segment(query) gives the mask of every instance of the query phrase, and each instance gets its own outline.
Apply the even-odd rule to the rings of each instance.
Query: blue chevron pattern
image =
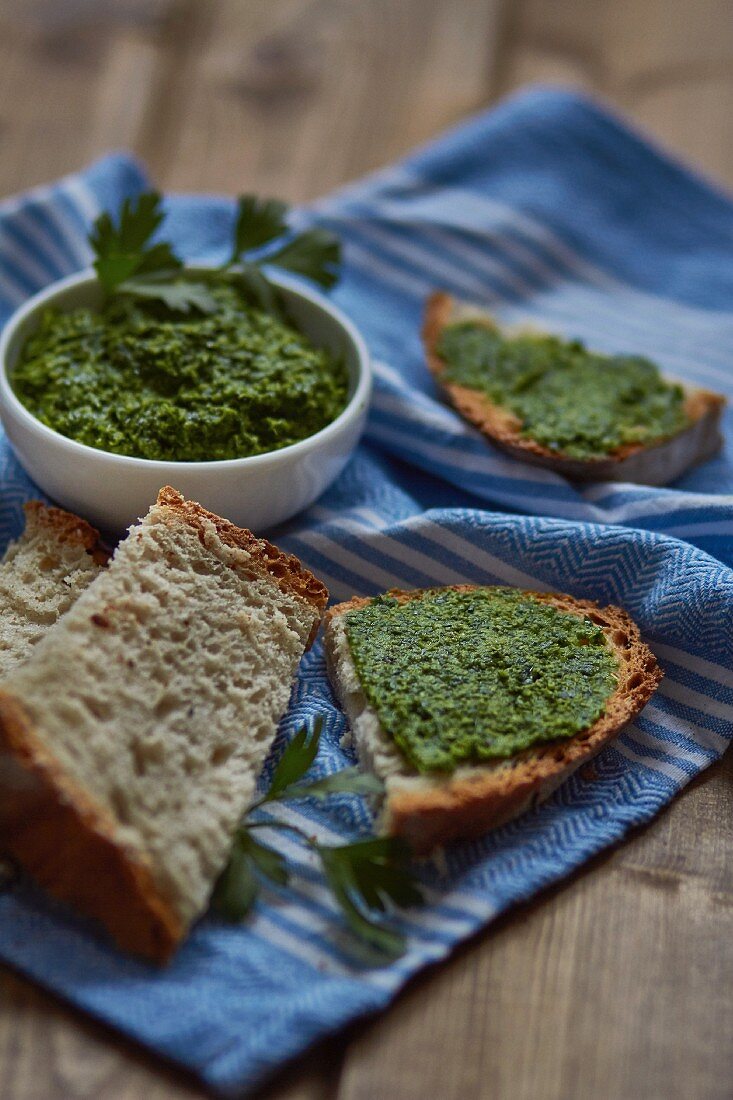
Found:
[[[645,712],[597,761],[592,781],[577,773],[543,806],[476,842],[453,846],[441,868],[427,863],[422,871],[429,904],[400,918],[410,946],[405,956],[389,966],[368,968],[344,927],[309,853],[289,837],[271,835],[296,872],[287,894],[266,894],[249,924],[238,929],[203,920],[170,969],[160,974],[117,954],[28,888],[0,896],[0,956],[75,1004],[197,1073],[221,1094],[238,1095],[327,1031],[386,1005],[408,978],[507,908],[551,883],[658,812],[681,788],[725,751],[733,732],[733,462],[731,449],[668,489],[608,484],[578,490],[554,475],[532,470],[496,453],[435,396],[417,338],[423,296],[436,284],[488,304],[509,322],[524,319],[585,339],[602,349],[648,353],[680,377],[733,394],[733,266],[733,211],[728,202],[661,158],[601,111],[565,93],[532,93],[463,125],[427,149],[298,213],[302,225],[317,220],[333,225],[346,240],[346,275],[335,296],[363,329],[377,360],[377,388],[365,443],[333,488],[307,513],[272,534],[322,576],[336,599],[398,587],[466,582],[507,583],[535,589],[559,589],[625,606],[639,623],[665,669],[666,679]],[[126,157],[110,157],[81,173],[0,204],[0,320],[40,286],[89,263],[85,231],[98,211],[147,186],[141,169]],[[345,722],[329,688],[319,643],[304,658],[278,743],[315,715],[323,716],[325,749],[317,767],[328,773],[352,761],[341,743]],[[230,200],[177,196],[168,199],[172,235],[190,258],[222,259],[234,212]],[[343,797],[325,805],[274,808],[327,841],[356,836],[371,829],[370,811],[359,799]],[[20,530],[22,502],[37,492],[0,438],[0,545]]]

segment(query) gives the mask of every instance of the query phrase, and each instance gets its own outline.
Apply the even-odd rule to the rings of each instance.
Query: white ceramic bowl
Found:
[[[51,306],[62,310],[99,305],[102,296],[94,271],[90,269],[54,283],[30,299],[13,314],[0,337],[0,418],[13,448],[27,473],[50,498],[101,528],[118,532],[144,514],[162,486],[169,484],[207,508],[257,532],[284,521],[313,502],[340,473],[362,434],[372,387],[370,360],[364,341],[352,323],[323,296],[286,277],[272,275],[296,324],[315,344],[343,357],[349,376],[348,404],[336,419],[311,437],[276,451],[246,458],[205,462],[176,462],[139,459],[95,449],[67,438],[41,423],[20,403],[7,379],[26,339],[37,328],[42,311]],[[191,264],[190,271],[211,269]]]

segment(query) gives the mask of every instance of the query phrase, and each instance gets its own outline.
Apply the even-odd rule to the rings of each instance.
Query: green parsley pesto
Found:
[[[678,433],[688,424],[682,388],[663,379],[656,365],[643,357],[623,355],[612,356],[591,352],[580,341],[565,341],[553,336],[526,334],[507,337],[481,322],[469,321],[448,325],[443,331],[437,349],[446,366],[443,379],[484,393],[496,404],[511,411],[521,422],[521,434],[557,453],[583,461],[608,455],[628,444],[652,444]]]
[[[366,699],[377,713],[381,724],[411,764],[421,773],[452,772],[458,766],[511,756],[538,743],[571,737],[590,726],[604,711],[607,700],[616,688],[618,663],[600,627],[589,620],[555,608],[513,589],[492,587],[463,592],[437,588],[404,603],[386,595],[345,616],[347,643]]]
[[[115,453],[156,460],[199,461],[241,458],[279,449],[313,435],[339,415],[348,400],[346,367],[288,324],[248,304],[234,282],[219,279],[208,286],[218,308],[213,313],[174,313],[156,301],[117,296],[97,311],[82,307],[69,312],[47,311],[37,332],[27,340],[10,380],[18,399],[43,423],[77,442]]]

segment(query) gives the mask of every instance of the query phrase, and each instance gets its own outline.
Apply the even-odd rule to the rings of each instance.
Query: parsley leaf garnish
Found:
[[[260,199],[253,195],[242,195],[238,200],[238,210],[235,225],[233,248],[229,263],[234,264],[240,261],[245,253],[253,251],[283,236],[288,230],[286,218],[288,209],[286,203],[273,199]]]
[[[237,277],[242,288],[256,306],[266,312],[279,316],[281,312],[278,294],[275,287],[271,284],[259,267],[254,263],[243,261],[237,266]]]
[[[323,721],[318,715],[311,732],[305,725],[295,734],[280,757],[271,779],[269,788],[262,801],[263,803],[277,798],[287,797],[287,788],[301,778],[310,768],[318,752]]]
[[[374,917],[374,911],[385,913],[392,902],[396,906],[411,906],[422,902],[422,895],[407,873],[408,849],[397,839],[384,837],[369,839],[342,846],[316,846],[329,884],[352,931],[374,948],[385,955],[397,957],[405,951],[404,936]]]
[[[241,829],[235,839],[228,862],[216,885],[213,897],[213,903],[218,912],[226,919],[232,921],[240,920],[249,913],[259,893],[259,883],[250,853],[246,851],[244,841],[247,835],[241,836]]]
[[[120,210],[118,224],[114,224],[109,213],[103,213],[95,222],[88,241],[95,253],[94,265],[101,285],[108,294],[134,276],[164,271],[169,275],[182,267],[182,263],[167,243],[150,244],[150,240],[164,218],[161,206],[161,196],[155,192],[142,193],[136,200],[129,197],[125,199]]]
[[[324,228],[313,228],[295,236],[275,251],[266,255],[264,262],[310,279],[325,288],[331,288],[338,280],[341,255],[341,246],[337,236]]]
[[[289,875],[284,858],[281,854],[257,841],[244,827],[237,832],[227,866],[217,882],[213,903],[220,914],[231,921],[239,921],[249,913],[258,895],[260,887],[259,876],[263,876],[278,886],[287,885]]]
[[[311,798],[323,798],[333,794],[351,793],[370,796],[383,793],[383,785],[376,777],[363,774],[355,766],[308,782],[301,782],[317,756],[323,723],[319,716],[310,732],[304,725],[294,736],[282,754],[273,772],[267,792],[253,805],[236,833],[229,862],[217,884],[213,900],[214,908],[227,920],[240,921],[252,910],[264,877],[279,887],[288,884],[288,871],[283,856],[254,838],[253,832],[260,828],[290,831],[298,835],[318,856],[327,882],[351,930],[374,951],[383,956],[396,957],[403,953],[406,944],[401,933],[384,922],[384,916],[394,907],[405,907],[420,904],[423,899],[409,865],[410,851],[403,841],[386,837],[373,837],[343,845],[321,845],[308,832],[288,822],[276,820],[250,821],[249,814],[268,803]]]
[[[107,212],[97,218],[90,233],[89,242],[95,254],[94,265],[100,283],[107,296],[122,293],[161,301],[171,310],[187,312],[194,307],[202,312],[213,312],[218,306],[204,283],[179,278],[183,264],[168,242],[151,243],[151,239],[163,220],[162,198],[157,192],[147,192],[138,196],[137,200],[128,197],[123,202],[116,226]]]
[[[277,313],[281,311],[277,289],[269,282],[265,268],[276,267],[307,278],[325,288],[331,288],[338,280],[341,258],[341,246],[337,236],[324,228],[314,228],[288,236],[287,205],[277,200],[261,200],[251,194],[239,197],[232,252],[222,270],[231,270],[239,275],[243,286],[258,306]]]
[[[181,279],[174,281],[168,281],[167,272],[158,275],[127,280],[117,288],[120,293],[130,294],[139,297],[159,300],[172,311],[188,313],[193,307],[203,313],[214,313],[219,306],[204,283]]]
[[[123,201],[116,225],[109,213],[100,214],[88,238],[95,257],[93,263],[105,295],[125,294],[158,301],[172,311],[186,313],[194,309],[204,313],[216,312],[217,304],[205,282],[188,279],[183,273],[183,263],[168,242],[152,241],[164,218],[161,194],[151,191]],[[246,195],[239,198],[230,257],[220,270],[221,276],[238,280],[241,287],[258,308],[278,316],[283,313],[279,292],[267,277],[266,267],[278,267],[309,279],[326,288],[333,286],[338,277],[340,261],[340,242],[328,229],[316,228],[291,235],[287,222],[288,207],[282,201]]]
[[[362,772],[358,767],[349,767],[303,785],[295,784],[288,788],[287,795],[288,799],[305,798],[321,799],[333,794],[346,793],[357,794],[365,796],[380,796],[383,792],[383,783],[374,775]]]

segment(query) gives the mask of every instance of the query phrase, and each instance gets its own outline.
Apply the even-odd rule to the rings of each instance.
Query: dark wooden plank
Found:
[[[161,1066],[159,1061],[146,1060],[134,1047],[119,1040],[104,1029],[72,1013],[53,999],[7,971],[0,972],[0,1096],[11,1100],[52,1100],[57,1097],[67,1100],[129,1100],[182,1100],[203,1095],[201,1090]]]
[[[354,1039],[347,1052],[339,1100],[432,1095],[447,1100],[486,1097],[538,1100],[660,1098],[667,1100],[727,1100],[733,1078],[733,1000],[730,992],[733,975],[733,838],[730,827],[733,754],[682,795],[664,815],[613,853],[595,860],[574,879],[502,921],[444,967],[416,982],[391,1011]]]
[[[190,1076],[148,1054],[109,1029],[71,1009],[4,968],[0,972],[0,1096],[5,1100],[102,1100],[202,1100],[210,1094]],[[256,1100],[333,1100],[340,1067],[340,1045],[334,1044],[333,1051],[326,1045],[300,1059],[296,1066],[287,1067],[257,1094]]]

